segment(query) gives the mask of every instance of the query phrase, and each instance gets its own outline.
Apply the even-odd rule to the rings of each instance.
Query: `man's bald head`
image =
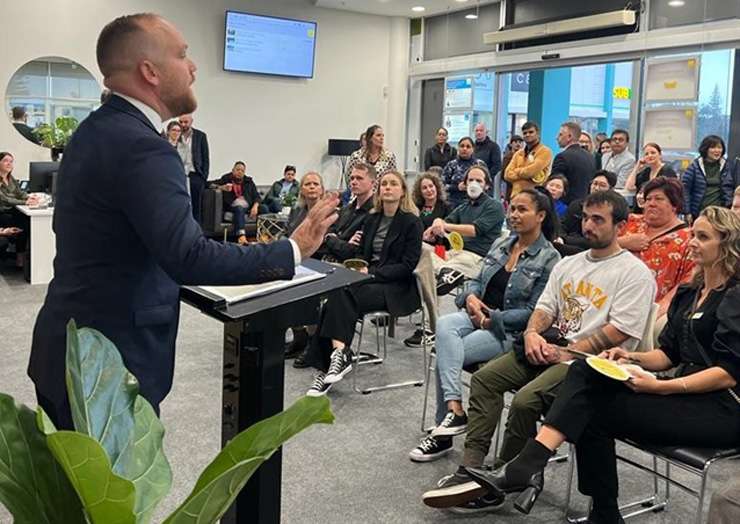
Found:
[[[122,72],[129,72],[135,68],[140,60],[144,58],[152,60],[157,58],[158,48],[156,41],[155,27],[160,23],[165,22],[158,15],[150,13],[139,13],[141,14],[128,15],[117,18],[105,26],[98,38],[96,51],[98,65],[104,77],[108,78]]]
[[[98,39],[97,48],[97,59],[106,86],[116,93],[130,96],[155,109],[163,120],[182,114],[194,112],[198,104],[190,87],[195,80],[196,66],[187,54],[188,45],[183,36],[177,28],[159,15],[147,13],[119,17],[104,27]]]

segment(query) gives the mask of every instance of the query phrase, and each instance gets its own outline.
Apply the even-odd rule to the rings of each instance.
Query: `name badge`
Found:
[[[702,318],[703,314],[703,312],[697,312],[693,314],[691,318],[694,320],[698,320]]]

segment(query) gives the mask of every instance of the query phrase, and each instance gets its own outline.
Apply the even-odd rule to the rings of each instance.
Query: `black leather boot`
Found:
[[[535,440],[529,439],[518,456],[500,468],[492,472],[475,468],[465,468],[468,474],[478,483],[489,490],[489,494],[497,494],[502,496],[511,493],[520,493],[513,506],[520,512],[528,514],[542,490],[544,483],[544,469],[553,452]]]

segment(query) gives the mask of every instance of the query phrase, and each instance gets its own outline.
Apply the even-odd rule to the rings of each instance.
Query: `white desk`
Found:
[[[29,217],[30,223],[29,239],[31,284],[48,284],[53,276],[53,261],[56,253],[55,236],[52,227],[53,208],[33,209],[25,205],[20,205],[16,208],[22,213]]]

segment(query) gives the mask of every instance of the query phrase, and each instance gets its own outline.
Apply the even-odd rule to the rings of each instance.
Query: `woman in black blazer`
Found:
[[[310,364],[320,370],[306,395],[313,396],[323,395],[349,372],[352,366],[351,344],[357,319],[368,311],[386,310],[394,317],[407,315],[418,309],[420,302],[413,272],[420,258],[423,228],[416,208],[411,199],[404,177],[396,171],[389,171],[382,176],[378,184],[372,213],[366,220],[362,231],[358,231],[348,242],[356,248],[356,257],[365,260],[369,267],[361,269],[374,277],[371,281],[342,291],[332,296],[325,305],[317,333],[312,339],[307,359]]]

